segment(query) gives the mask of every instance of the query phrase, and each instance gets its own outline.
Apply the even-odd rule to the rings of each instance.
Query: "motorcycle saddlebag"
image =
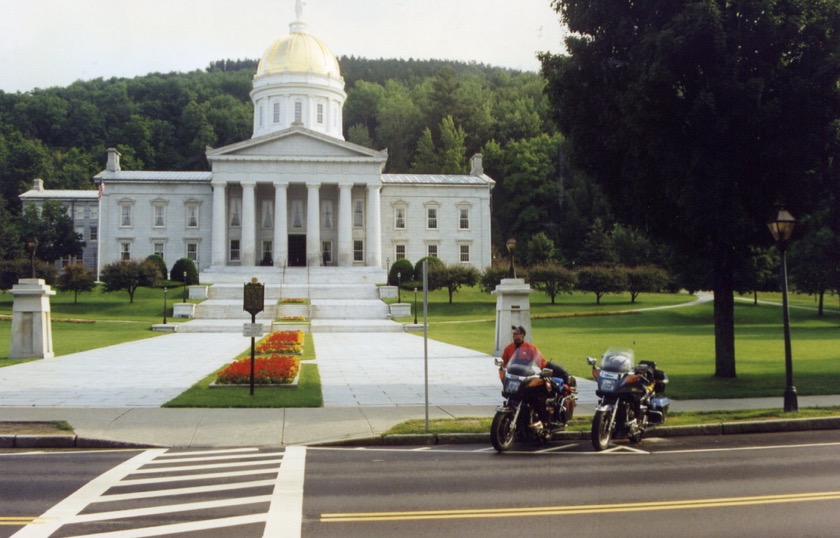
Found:
[[[651,399],[649,406],[650,411],[656,411],[662,414],[662,423],[664,420],[667,415],[670,403],[669,397],[657,395]]]
[[[658,394],[664,394],[668,384],[669,380],[667,375],[664,371],[660,370],[654,370],[654,376],[655,382],[654,391]]]

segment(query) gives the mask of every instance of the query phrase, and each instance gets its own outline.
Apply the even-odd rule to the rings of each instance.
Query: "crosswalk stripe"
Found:
[[[166,472],[173,472],[188,471],[205,470],[222,468],[227,469],[239,467],[244,467],[262,465],[277,465],[283,462],[282,458],[277,459],[269,459],[256,461],[215,463],[211,464],[182,466],[144,468],[133,473],[134,475],[145,474],[152,474]]]
[[[165,536],[180,533],[192,532],[261,523],[265,522],[266,514],[254,514],[245,516],[238,516],[185,523],[172,524],[168,525],[121,530],[112,532],[78,535],[73,538],[140,538],[158,536]]]
[[[162,490],[157,490],[118,494],[111,494],[100,497],[97,501],[98,503],[107,502],[118,502],[141,499],[204,493],[271,486],[275,484],[275,479],[231,483],[203,486],[196,486]]]
[[[189,511],[194,511],[225,507],[236,506],[269,502],[272,498],[271,494],[256,496],[208,501],[204,501],[169,505],[145,508],[132,509],[77,515],[67,520],[66,524],[86,523],[128,518],[150,516]]]

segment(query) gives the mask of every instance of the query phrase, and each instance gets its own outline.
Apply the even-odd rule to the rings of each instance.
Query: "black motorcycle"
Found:
[[[514,358],[503,372],[502,380],[504,403],[498,407],[491,425],[491,441],[494,448],[499,452],[507,451],[517,441],[547,443],[555,434],[564,430],[567,424],[572,418],[576,404],[576,380],[561,367],[554,365],[541,369],[532,361],[519,361]],[[501,369],[501,359],[496,358],[496,363]]]
[[[668,375],[656,368],[656,363],[651,361],[641,361],[636,367],[633,349],[626,348],[609,348],[602,358],[600,367],[595,367],[596,359],[590,357],[586,360],[593,368],[592,372],[597,384],[596,394],[599,398],[592,424],[591,439],[593,447],[598,451],[605,450],[612,439],[626,438],[632,444],[640,444],[646,429],[651,424],[661,424],[665,422],[670,401],[664,394],[668,381]]]

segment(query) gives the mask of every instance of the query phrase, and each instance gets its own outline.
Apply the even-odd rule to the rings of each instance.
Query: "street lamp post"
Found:
[[[187,302],[187,270],[183,271],[183,303]]]
[[[768,227],[774,239],[781,254],[782,299],[785,353],[786,386],[784,394],[784,412],[798,412],[798,402],[796,390],[793,382],[792,359],[788,296],[788,283],[786,263],[786,248],[792,234],[796,220],[788,211],[780,209],[774,219],[768,222]]]
[[[508,275],[508,278],[516,278],[515,266],[514,261],[514,252],[516,245],[516,239],[511,238],[506,241],[506,246],[510,256],[510,263]]]
[[[414,324],[416,325],[418,324],[417,311],[417,287],[415,287],[414,290]]]
[[[36,278],[35,260],[35,253],[37,249],[38,245],[38,240],[34,237],[29,237],[25,242],[25,251],[29,254],[30,258],[30,266],[31,278],[34,279]]]
[[[164,299],[163,314],[163,324],[167,324],[167,288],[168,287],[164,286],[163,290],[164,292],[164,296],[163,294]]]
[[[398,279],[398,303],[401,303],[401,272],[398,271],[397,275]]]

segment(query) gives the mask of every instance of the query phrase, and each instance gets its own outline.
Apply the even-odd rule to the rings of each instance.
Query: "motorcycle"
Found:
[[[600,366],[596,368],[596,359],[590,357],[586,360],[592,368],[592,373],[597,383],[596,394],[599,398],[593,419],[591,431],[591,441],[594,448],[599,451],[605,450],[612,439],[626,438],[632,444],[640,444],[648,425],[663,424],[666,419],[670,401],[664,394],[669,379],[666,373],[656,368],[656,363],[652,361],[640,361],[636,367],[633,349],[614,347],[608,349],[602,358]]]
[[[542,369],[532,360],[522,361],[514,359],[503,370],[501,358],[496,358],[495,363],[503,373],[502,382],[504,403],[498,407],[491,425],[491,441],[494,448],[499,452],[507,451],[517,441],[547,443],[555,434],[564,430],[568,422],[572,419],[576,403],[576,380],[558,366],[548,367]]]

